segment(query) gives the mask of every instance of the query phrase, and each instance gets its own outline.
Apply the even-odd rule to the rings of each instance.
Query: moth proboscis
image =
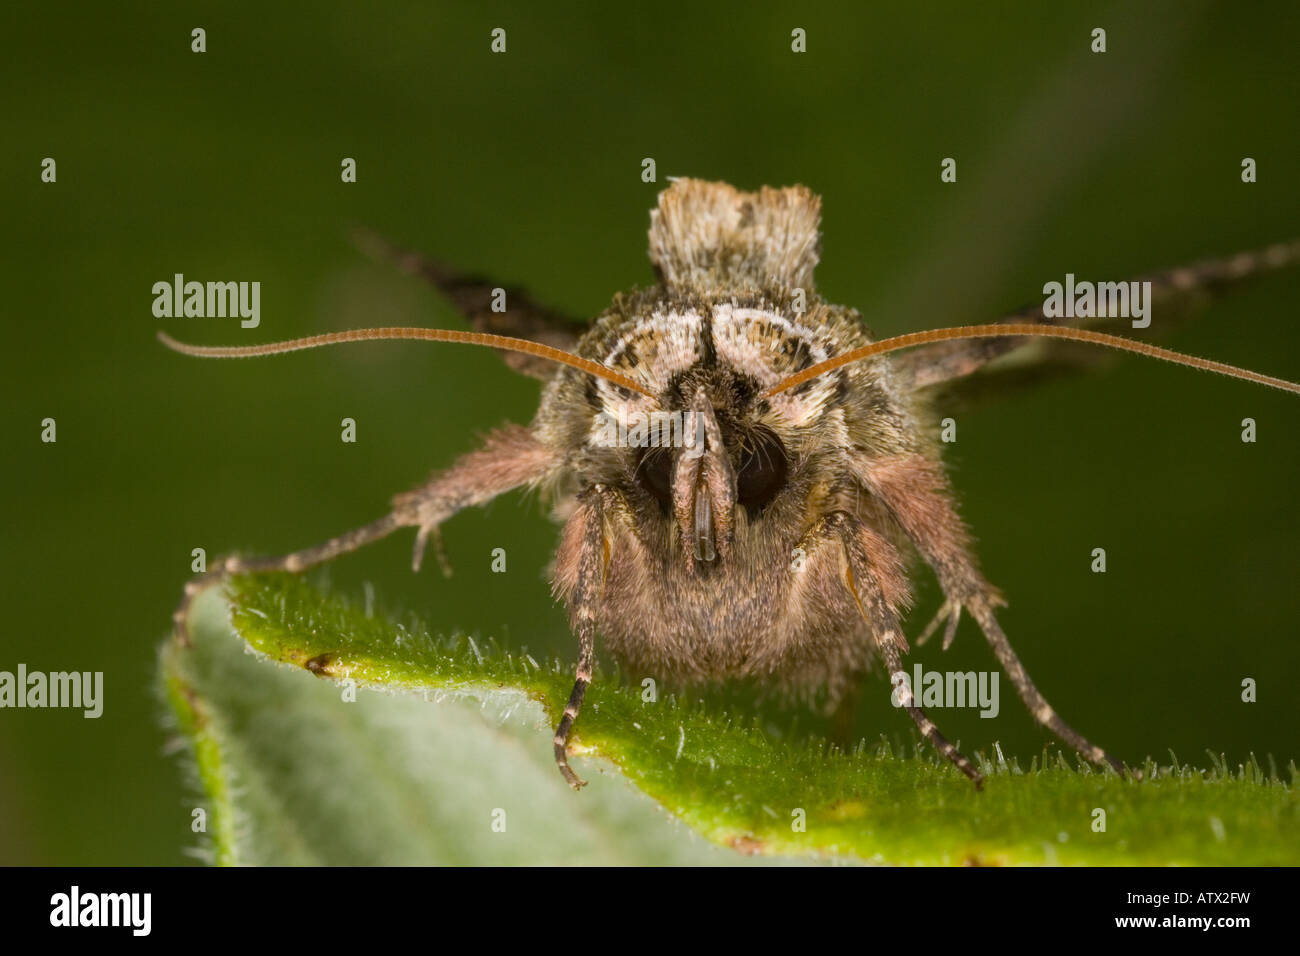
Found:
[[[505,313],[491,310],[496,285],[363,234],[368,249],[433,282],[467,315],[475,331],[410,328],[366,329],[244,347],[196,347],[159,337],[177,352],[206,357],[258,356],[345,342],[406,339],[485,345],[501,349],[512,368],[547,382],[531,425],[506,425],[422,486],[395,497],[388,515],[312,548],[273,558],[225,557],[189,584],[174,617],[177,636],[187,641],[187,611],[195,595],[228,573],[265,570],[302,571],[408,527],[415,527],[414,569],[444,520],[515,488],[539,488],[564,524],[551,578],[579,642],[575,684],[554,736],[555,763],[571,786],[584,785],[568,764],[567,744],[593,674],[596,639],[628,670],[683,684],[755,678],[794,693],[824,690],[829,701],[841,700],[876,660],[884,664],[899,702],[938,751],[980,787],[982,775],[918,707],[901,664],[909,646],[899,620],[911,600],[907,557],[914,552],[935,574],[945,597],[920,642],[942,627],[947,648],[963,612],[973,617],[1032,716],[1090,761],[1124,774],[1126,766],[1067,725],[1036,688],[997,621],[1002,595],[982,575],[953,497],[926,412],[935,387],[953,385],[1034,339],[1064,339],[1136,353],[1300,394],[1295,383],[1090,328],[1053,324],[1040,305],[990,324],[923,331],[875,342],[858,312],[820,299],[812,281],[820,250],[820,199],[802,186],[745,192],[723,184],[682,178],[661,193],[651,216],[650,254],[659,282],[621,295],[584,330],[515,289]],[[1158,301],[1300,262],[1300,240],[1146,276]],[[609,421],[644,420],[677,415],[669,443],[608,441]]]

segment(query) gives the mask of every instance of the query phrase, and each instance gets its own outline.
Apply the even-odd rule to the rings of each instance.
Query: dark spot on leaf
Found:
[[[762,841],[749,835],[738,835],[730,839],[729,844],[732,849],[740,853],[747,855],[756,855],[760,853],[764,846]]]
[[[334,662],[336,655],[331,652],[327,652],[308,659],[304,664],[305,668],[317,676],[324,677],[332,676],[329,671],[330,665]]]

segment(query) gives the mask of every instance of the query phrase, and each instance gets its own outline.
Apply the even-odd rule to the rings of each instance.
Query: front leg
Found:
[[[513,488],[543,481],[560,459],[524,426],[507,425],[487,435],[483,447],[462,457],[448,469],[433,476],[424,486],[396,497],[391,512],[376,521],[333,538],[320,545],[269,558],[245,558],[233,555],[218,559],[206,573],[188,582],[173,618],[176,638],[184,645],[189,645],[188,612],[197,596],[233,573],[275,571],[299,572],[354,551],[403,527],[418,527],[413,565],[418,570],[425,544],[436,531],[438,524],[463,508],[484,503]]]
[[[975,562],[969,534],[955,510],[940,463],[919,453],[891,459],[859,459],[854,463],[858,478],[886,507],[935,572],[946,598],[945,612],[949,614],[950,633],[955,628],[956,616],[963,607],[972,614],[1021,698],[1035,719],[1088,759],[1100,765],[1108,765],[1123,776],[1125,765],[1094,745],[1066,724],[1038,691],[996,619],[993,609],[1006,603],[997,590],[984,579]]]
[[[608,544],[604,527],[607,514],[613,509],[613,492],[597,484],[581,494],[577,508],[566,523],[556,559],[557,592],[568,600],[572,627],[579,641],[579,654],[573,688],[554,736],[554,756],[557,767],[568,784],[576,790],[586,785],[568,765],[567,750],[569,736],[581,709],[586,690],[592,679],[597,608],[602,593],[608,559]]]
[[[561,457],[526,427],[512,424],[493,431],[485,437],[482,447],[461,457],[447,470],[434,474],[424,486],[393,498],[393,515],[401,524],[419,528],[413,550],[412,567],[415,572],[420,569],[424,551],[431,538],[436,542],[438,525],[464,508],[481,505],[516,487],[539,484],[561,464]],[[450,570],[438,546],[438,558],[446,575]]]
[[[899,565],[898,556],[891,544],[855,517],[843,512],[836,512],[820,520],[808,534],[802,546],[809,555],[820,544],[828,543],[842,546],[845,556],[845,583],[870,631],[878,654],[889,672],[895,702],[907,711],[924,737],[947,759],[973,781],[977,789],[982,788],[983,778],[973,764],[951,744],[916,703],[900,657],[908,648],[897,614],[896,603],[886,592],[890,572]]]

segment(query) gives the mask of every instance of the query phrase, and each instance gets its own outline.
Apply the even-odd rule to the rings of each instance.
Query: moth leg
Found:
[[[836,512],[821,520],[813,536],[839,541],[846,554],[846,585],[871,633],[877,650],[889,673],[896,698],[911,717],[921,733],[937,751],[982,789],[983,778],[972,762],[953,746],[915,702],[906,673],[902,668],[901,655],[908,649],[894,605],[888,598],[878,578],[876,568],[893,564],[887,557],[893,550],[892,546],[856,518],[843,512]]]
[[[439,289],[471,323],[475,331],[522,338],[572,352],[585,327],[580,321],[539,304],[524,290],[517,287],[506,287],[491,278],[463,272],[443,262],[397,246],[375,233],[359,229],[355,234],[355,241],[362,250],[376,260],[391,262],[404,273],[425,279]],[[517,372],[548,382],[555,374],[555,363],[537,357],[511,352],[499,352],[506,364]],[[493,311],[492,306],[498,288],[505,292],[505,312]]]
[[[1243,280],[1300,263],[1300,239],[1147,274],[1128,281],[1151,282],[1150,304],[1164,305],[1199,295],[1221,293]],[[936,343],[916,349],[897,359],[894,368],[911,389],[923,388],[963,378],[979,370],[992,361],[1031,343],[1046,355],[1062,353],[1062,345],[1023,338],[1007,337]],[[1106,317],[1072,320],[1057,320],[1044,317],[1042,302],[995,320],[1000,324],[1019,323],[1090,326],[1116,321]]]
[[[176,637],[183,645],[189,646],[188,613],[196,597],[233,573],[278,571],[299,572],[357,550],[404,527],[419,527],[413,561],[414,570],[418,570],[424,546],[441,522],[463,508],[484,503],[513,488],[544,479],[557,457],[524,426],[507,425],[487,435],[481,448],[463,456],[444,472],[436,474],[425,486],[395,497],[393,511],[377,520],[337,536],[319,545],[276,557],[245,558],[234,555],[218,559],[206,573],[186,583],[182,599],[173,616]]]
[[[182,646],[191,646],[188,619],[193,602],[206,590],[219,584],[230,574],[275,571],[298,572],[359,549],[365,545],[385,537],[402,526],[395,514],[391,513],[384,517],[330,539],[322,544],[276,557],[256,558],[243,558],[235,554],[218,558],[206,572],[186,583],[181,600],[173,614],[174,637]]]
[[[1108,765],[1122,777],[1128,772],[1124,764],[1084,738],[1061,719],[1035,686],[1001,628],[990,606],[981,602],[969,606],[1003,668],[1010,678],[1022,700],[1038,722],[1047,727],[1058,737],[1095,764]]]
[[[918,646],[924,645],[938,629],[940,625],[944,625],[944,637],[942,643],[942,648],[945,652],[952,645],[960,621],[962,606],[960,602],[945,598],[938,612],[915,641]]]
[[[593,673],[596,608],[603,585],[608,558],[604,524],[608,492],[599,485],[582,496],[578,507],[567,523],[557,565],[572,560],[571,549],[577,547],[577,574],[570,600],[572,626],[579,640],[579,654],[573,688],[554,736],[554,756],[557,767],[568,784],[576,790],[586,784],[570,767],[567,758],[568,739],[579,713]]]
[[[393,514],[401,524],[419,528],[412,554],[412,570],[419,571],[424,551],[430,540],[436,540],[438,525],[465,508],[484,504],[513,488],[541,483],[560,463],[560,456],[523,425],[509,424],[489,433],[480,448],[461,457],[448,469],[434,474],[425,485],[393,498]]]
[[[985,580],[977,568],[968,531],[957,515],[939,462],[918,454],[899,458],[858,463],[858,476],[885,505],[937,575],[948,602],[966,608],[976,620],[1007,675],[1033,717],[1078,752],[1098,765],[1108,765],[1121,775],[1127,771],[1123,764],[1089,741],[1063,721],[1034,685],[997,621],[993,609],[1006,603],[997,590]]]

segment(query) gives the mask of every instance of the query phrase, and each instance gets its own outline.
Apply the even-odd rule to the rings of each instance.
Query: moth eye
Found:
[[[652,497],[663,505],[670,505],[672,497],[671,484],[672,457],[668,449],[660,447],[652,447],[645,450],[638,463],[635,477],[639,485]]]
[[[742,450],[737,475],[736,493],[738,503],[748,508],[759,509],[769,503],[786,484],[788,461],[783,444],[774,433],[766,429],[760,429],[750,434]]]

